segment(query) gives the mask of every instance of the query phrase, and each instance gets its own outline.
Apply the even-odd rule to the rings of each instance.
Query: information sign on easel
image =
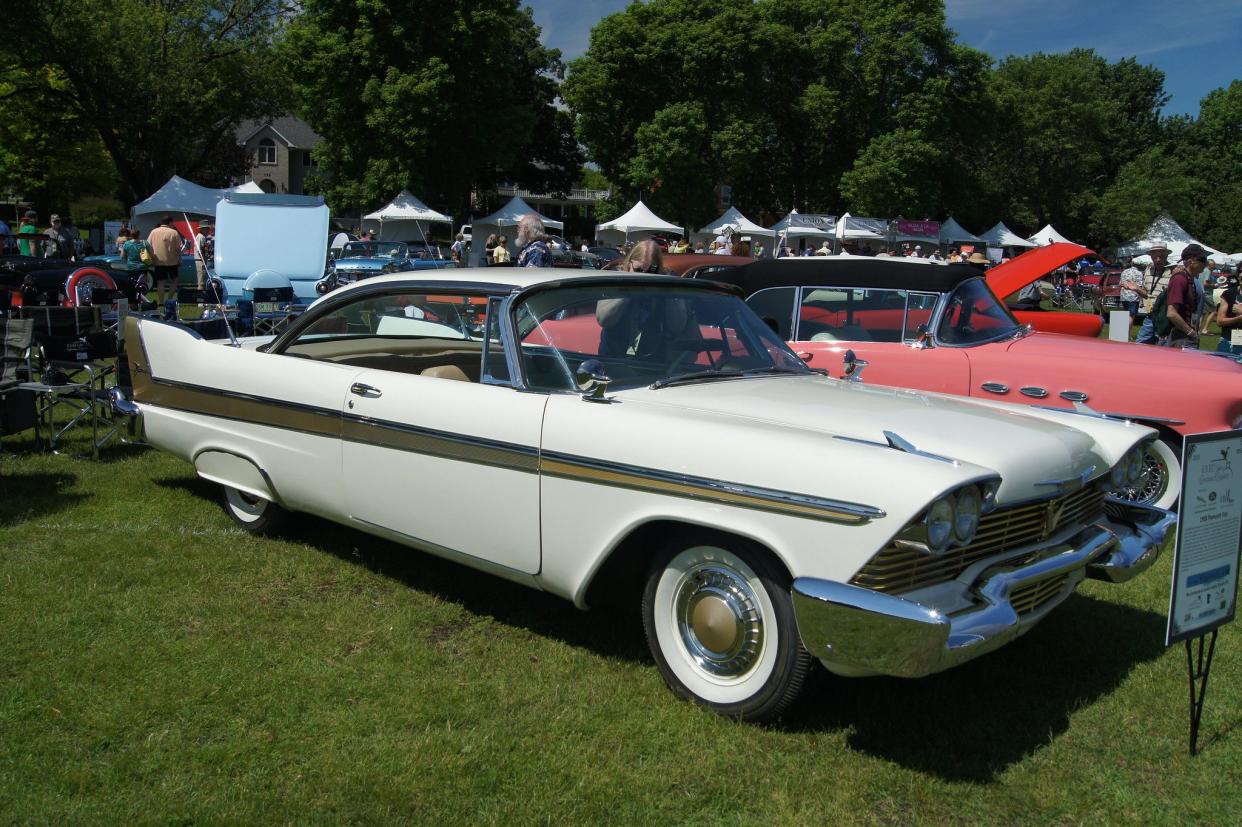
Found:
[[[1186,649],[1190,697],[1190,753],[1196,755],[1199,725],[1219,627],[1235,619],[1240,565],[1242,561],[1242,430],[1186,436],[1182,459],[1183,474],[1176,539],[1166,645],[1184,641]]]

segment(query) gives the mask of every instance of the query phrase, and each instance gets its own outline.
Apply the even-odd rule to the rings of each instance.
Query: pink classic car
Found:
[[[771,260],[712,273],[706,277],[742,287],[749,305],[777,331],[809,365],[839,377],[846,374],[845,357],[849,351],[868,364],[863,382],[1108,415],[1152,426],[1162,434],[1148,453],[1145,474],[1138,485],[1116,492],[1125,498],[1167,508],[1176,502],[1181,480],[1180,456],[1182,435],[1242,427],[1242,366],[1237,361],[1204,352],[1192,352],[1067,335],[1036,332],[1019,322],[989,288],[976,266],[843,256]]]

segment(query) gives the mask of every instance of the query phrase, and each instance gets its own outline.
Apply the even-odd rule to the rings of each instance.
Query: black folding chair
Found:
[[[0,317],[0,323],[3,327],[3,351],[0,355],[0,435],[17,433],[36,426],[35,393],[22,387],[23,383],[28,382],[34,375],[32,350],[34,345],[33,336],[34,326],[32,320],[7,317]]]
[[[105,328],[102,307],[23,307],[19,309],[21,316],[33,324],[34,353],[32,378],[18,387],[33,392],[36,398],[36,442],[42,446],[45,431],[47,449],[54,451],[66,433],[80,424],[89,424],[92,430],[92,456],[97,458],[100,447],[118,431],[111,418],[107,395],[107,382],[115,375],[117,348],[115,332]],[[57,426],[56,415],[59,408],[68,408],[71,415],[65,424]]]

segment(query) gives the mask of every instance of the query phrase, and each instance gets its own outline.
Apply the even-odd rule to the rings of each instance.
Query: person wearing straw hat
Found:
[[[1141,307],[1140,314],[1144,318],[1135,342],[1147,344],[1158,344],[1158,339],[1150,314],[1156,300],[1168,285],[1167,262],[1170,250],[1163,242],[1156,242],[1147,250],[1152,262],[1145,268],[1141,293]]]

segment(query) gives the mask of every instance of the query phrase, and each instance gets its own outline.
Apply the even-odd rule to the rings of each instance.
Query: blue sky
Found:
[[[1242,76],[1242,0],[978,0],[946,0],[948,25],[959,34],[959,40],[982,50],[996,58],[1039,52],[1061,52],[1077,47],[1092,48],[1110,61],[1133,56],[1166,72],[1165,90],[1172,96],[1165,114],[1197,114],[1200,98]],[[590,28],[604,16],[626,8],[629,0],[526,0],[543,32],[545,44],[560,49],[567,59],[581,55],[587,48]]]

